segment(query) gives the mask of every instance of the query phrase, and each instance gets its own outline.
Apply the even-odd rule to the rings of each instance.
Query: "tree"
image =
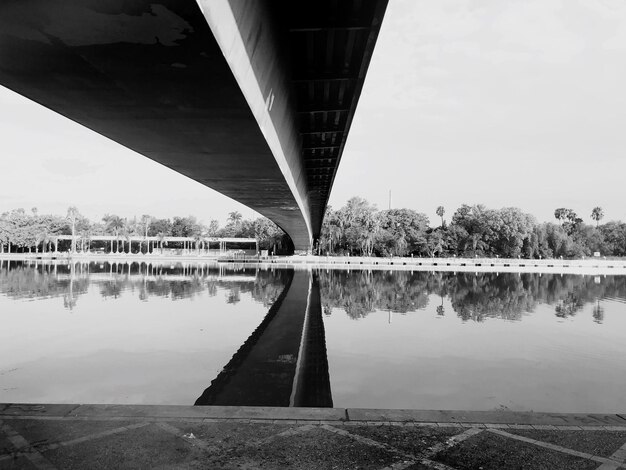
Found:
[[[171,230],[173,236],[180,237],[192,237],[197,234],[202,232],[202,228],[194,216],[189,216],[185,217],[174,217]]]
[[[525,243],[528,244],[530,238],[532,234],[533,228],[536,224],[535,219],[530,214],[526,214],[517,208],[504,208],[496,211],[491,211],[491,221],[489,242],[491,249],[489,254],[493,256],[495,254],[505,257],[514,258],[520,256]]]
[[[441,218],[441,228],[444,228],[444,222],[443,217],[445,213],[445,210],[443,206],[438,206],[436,210],[436,214]]]
[[[71,225],[71,236],[72,234],[71,251],[72,253],[76,253],[76,222],[80,214],[78,210],[75,206],[69,206],[67,213],[67,218]]]
[[[344,207],[337,211],[335,221],[341,229],[341,247],[349,254],[357,254],[365,255],[372,250],[374,237],[377,230],[378,224],[374,217],[377,208],[364,199],[359,197],[354,197],[349,199]]]
[[[392,209],[380,211],[380,233],[379,240],[381,244],[380,248],[382,252],[398,256],[405,256],[410,253],[427,253],[427,242],[426,233],[429,221],[427,217],[423,214],[410,209]]]
[[[604,216],[603,210],[601,207],[597,206],[598,207],[594,207],[591,214],[591,218],[596,221],[596,228],[598,227],[599,223],[599,222]]]
[[[172,222],[168,219],[152,219],[148,231],[148,236],[157,236],[160,234],[167,236],[171,235],[172,227]]]
[[[146,245],[146,252],[149,252],[148,235],[149,228],[153,218],[149,215],[145,214],[141,216],[141,224],[143,228],[143,233]]]
[[[556,219],[560,221],[562,226],[569,236],[574,232],[574,231],[578,229],[582,223],[582,219],[577,216],[576,212],[571,209],[565,208],[557,208],[554,214]]]
[[[241,213],[237,211],[234,211],[229,213],[228,219],[228,223],[232,223],[234,225],[238,225],[241,221],[243,217]]]
[[[338,244],[342,234],[342,232],[337,214],[329,204],[326,208],[318,242],[318,252],[322,252],[326,254],[334,254],[335,248]]]
[[[207,232],[210,237],[216,237],[219,230],[220,229],[218,220],[212,219],[214,220],[211,220],[208,227]]]
[[[556,219],[560,222],[566,221],[572,211],[571,209],[563,208],[559,208],[555,210],[554,215]]]
[[[120,252],[120,247],[119,245],[120,241],[119,236],[121,232],[125,228],[125,223],[123,219],[119,216],[106,214],[103,218],[107,231],[108,231],[114,235],[117,243],[116,252]],[[111,251],[113,251],[113,242],[111,242]]]
[[[433,257],[437,255],[440,255],[443,250],[444,240],[443,234],[443,230],[432,230],[427,236],[427,240],[426,247],[428,256]]]
[[[626,223],[612,221],[605,224],[601,227],[599,229],[602,234],[605,246],[606,253],[616,256],[626,256]]]
[[[254,219],[253,224],[254,238],[256,238],[258,243],[259,249],[268,249],[276,244],[277,240],[281,238],[285,233],[274,223],[270,220],[264,217]]]
[[[480,204],[472,206],[464,204],[455,212],[452,218],[451,225],[457,226],[463,229],[462,231],[456,230],[457,240],[457,249],[461,254],[482,255],[488,246],[486,238],[488,227],[487,220],[488,216],[486,207]],[[490,230],[493,232],[493,225]]]

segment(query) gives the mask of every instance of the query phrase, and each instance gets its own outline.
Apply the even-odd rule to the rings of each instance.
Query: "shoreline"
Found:
[[[597,258],[575,259],[542,259],[464,258],[396,258],[351,257],[300,255],[267,258],[253,257],[235,257],[208,255],[146,255],[142,254],[88,255],[78,254],[70,257],[68,253],[62,253],[52,256],[45,254],[1,253],[0,260],[61,263],[76,262],[96,262],[165,264],[177,262],[211,264],[241,268],[246,266],[267,269],[277,268],[361,270],[468,272],[537,273],[553,273],[587,275],[626,275],[626,259],[605,259]]]
[[[506,428],[518,426],[525,430],[527,426],[535,426],[539,429],[547,429],[564,426],[571,430],[584,430],[588,428],[599,430],[626,431],[626,412],[589,413],[583,412],[576,413],[496,410],[477,411],[473,410],[438,410],[378,408],[329,408],[242,406],[218,406],[123,404],[76,404],[0,403],[0,418],[12,420],[29,419],[59,420],[66,419],[91,420],[156,419],[165,421],[183,418],[202,421],[208,420],[218,422],[254,422],[258,423],[295,422],[302,424],[342,423],[348,425],[364,425],[374,426],[399,424],[408,425],[432,424],[442,426],[454,426]]]

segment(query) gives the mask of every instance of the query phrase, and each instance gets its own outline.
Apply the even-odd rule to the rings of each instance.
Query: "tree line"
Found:
[[[555,222],[540,223],[531,215],[516,208],[489,209],[483,205],[463,205],[456,210],[448,223],[444,218],[446,211],[442,205],[435,211],[442,221],[433,227],[426,215],[411,209],[377,210],[376,206],[359,197],[353,197],[339,210],[327,207],[320,236],[314,246],[314,252],[321,255],[449,257],[558,258],[578,258],[599,253],[604,256],[626,256],[626,223],[619,221],[600,223],[604,216],[602,208],[596,206],[590,214],[596,225],[585,224],[572,208],[557,208],[554,213]],[[284,254],[293,252],[292,240],[275,224],[265,217],[247,220],[237,211],[231,212],[224,228],[215,219],[205,226],[193,216],[166,218],[158,218],[148,215],[124,219],[116,214],[106,214],[100,221],[91,221],[80,213],[76,207],[70,207],[65,216],[39,214],[35,207],[29,213],[22,208],[0,214],[0,251],[19,252],[50,251],[59,235],[73,235],[75,240],[62,242],[61,250],[77,251],[75,244],[78,239],[81,251],[97,248],[115,252],[130,250],[130,237],[158,237],[162,247],[164,237],[187,237],[198,240],[214,237],[241,237],[258,239],[260,249],[267,249],[274,254]],[[113,235],[116,243],[92,242],[90,238],[97,235]],[[132,249],[148,251],[148,243]]]
[[[626,223],[615,221],[599,224],[604,216],[602,208],[596,206],[590,214],[596,225],[586,225],[573,209],[557,208],[554,213],[556,222],[539,223],[532,215],[515,208],[490,209],[482,205],[462,205],[453,213],[449,223],[444,219],[445,209],[441,205],[435,211],[442,221],[434,228],[426,215],[411,209],[377,210],[376,206],[359,197],[353,197],[340,209],[327,208],[320,237],[315,248],[320,255],[376,256],[464,257],[543,258],[578,258],[599,253],[603,256],[626,256]]]
[[[139,217],[123,218],[115,214],[106,214],[101,220],[91,221],[72,206],[68,210],[66,216],[42,214],[35,208],[28,212],[21,208],[0,214],[0,252],[16,252],[51,251],[58,242],[57,237],[61,235],[72,235],[74,240],[61,242],[61,251],[70,250],[74,252],[78,249],[84,251],[93,248],[102,248],[108,251],[120,252],[125,250],[125,242],[130,250],[129,237],[156,237],[162,241],[166,237],[187,237],[197,240],[216,237],[241,238],[255,238],[259,243],[259,248],[279,252],[289,250],[290,241],[284,232],[275,224],[267,218],[261,217],[251,220],[244,219],[241,213],[235,211],[230,213],[226,225],[221,228],[218,220],[211,220],[208,225],[204,225],[193,216],[166,218],[158,218],[146,214]],[[115,243],[92,241],[91,238],[100,235],[115,236]],[[148,251],[148,243],[133,247],[134,250]],[[77,248],[76,243],[82,244]]]

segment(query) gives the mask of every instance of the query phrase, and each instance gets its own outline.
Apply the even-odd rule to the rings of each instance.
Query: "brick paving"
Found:
[[[593,469],[604,470],[626,468],[626,419],[619,415],[604,415],[488,412],[277,408],[70,405],[0,404],[0,469],[109,469],[113,468],[240,469],[423,469]]]

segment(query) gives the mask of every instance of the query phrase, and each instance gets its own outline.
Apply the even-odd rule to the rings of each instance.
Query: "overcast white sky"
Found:
[[[626,218],[626,2],[617,0],[390,0],[389,5],[331,197],[331,205],[338,207],[357,194],[386,209],[389,189],[393,195],[393,207],[409,207],[425,213],[436,223],[435,207],[445,205],[448,218],[461,203],[483,203],[490,207],[516,206],[537,216],[539,220],[551,220],[556,207],[571,207],[590,223],[589,213],[596,204],[604,208],[607,220]],[[223,223],[229,211],[239,210],[248,218],[256,213],[209,189],[5,89],[0,86],[0,212],[19,207],[38,207],[40,212],[64,214],[69,205],[75,205],[88,217],[99,220],[106,211],[126,217],[147,213],[160,217],[191,214],[206,222],[215,217]]]

